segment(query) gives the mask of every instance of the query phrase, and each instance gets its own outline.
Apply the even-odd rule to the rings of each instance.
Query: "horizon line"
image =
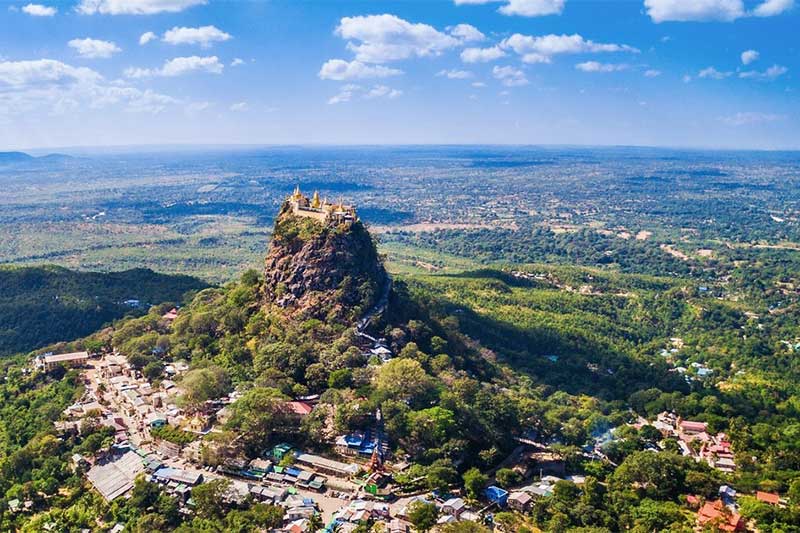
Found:
[[[686,151],[749,152],[800,152],[800,147],[777,147],[771,148],[712,146],[714,145],[696,146],[631,144],[589,144],[549,143],[321,143],[310,142],[296,143],[188,143],[181,143],[86,145],[32,147],[2,150],[1,152],[14,152],[35,153],[46,155],[61,151],[66,152],[109,152],[122,151],[136,153],[166,152],[171,150],[234,149],[278,148],[357,148],[448,147],[494,147],[517,148],[544,148],[635,149],[671,150]]]

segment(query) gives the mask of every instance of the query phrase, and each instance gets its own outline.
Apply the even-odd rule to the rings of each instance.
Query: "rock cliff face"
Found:
[[[376,303],[388,279],[371,236],[360,221],[343,224],[326,223],[293,214],[289,204],[284,204],[276,220],[273,238],[265,262],[263,293],[264,306],[279,306],[296,318],[315,318],[323,320],[338,320],[355,321]]]

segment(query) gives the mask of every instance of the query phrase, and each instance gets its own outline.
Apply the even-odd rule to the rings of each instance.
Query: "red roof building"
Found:
[[[731,511],[719,500],[711,502],[706,502],[699,510],[697,516],[697,522],[699,526],[715,526],[717,530],[731,532],[744,531],[744,524],[740,515]]]
[[[756,498],[760,501],[773,505],[780,505],[780,498],[778,494],[758,491],[756,493]]]
[[[297,401],[291,401],[285,403],[286,407],[292,412],[297,415],[302,416],[308,415],[314,409],[311,405],[305,402]]]
[[[678,423],[680,428],[684,433],[691,434],[696,434],[703,433],[707,431],[707,424],[703,422],[690,421],[686,420],[682,420]]]

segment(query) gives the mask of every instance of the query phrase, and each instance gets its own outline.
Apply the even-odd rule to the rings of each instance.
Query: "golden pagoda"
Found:
[[[322,203],[321,203],[319,195],[317,191],[315,191],[311,202],[311,208],[316,209],[322,208],[321,207]]]

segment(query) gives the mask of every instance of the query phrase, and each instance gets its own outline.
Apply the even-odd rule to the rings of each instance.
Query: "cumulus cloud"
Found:
[[[787,11],[794,7],[794,0],[766,0],[755,8],[752,13],[754,16],[761,17],[769,17],[778,15]]]
[[[755,61],[759,58],[759,52],[751,49],[752,50],[747,50],[741,53],[741,60],[742,64],[747,65]]]
[[[645,0],[644,4],[648,14],[655,23],[670,21],[716,21],[731,22],[740,18],[752,16],[761,17],[769,17],[778,15],[794,7],[794,0],[766,0],[748,12],[745,8],[743,0]]]
[[[19,87],[32,84],[43,83],[78,82],[97,82],[102,77],[96,72],[86,67],[74,67],[56,60],[46,59],[39,60],[17,61],[0,61],[0,83],[10,86]]]
[[[639,53],[638,49],[628,45],[609,43],[599,43],[585,39],[579,34],[568,35],[564,34],[560,35],[551,34],[542,36],[530,36],[517,33],[502,41],[501,47],[515,51],[525,63],[550,63],[553,56],[561,54],[596,53],[624,52],[633,53]]]
[[[411,23],[394,15],[384,14],[342,18],[335,31],[336,35],[348,41],[347,48],[355,53],[357,60],[366,63],[382,63],[416,57],[425,57],[436,56],[461,44],[461,39],[440,31],[429,25],[421,23]]]
[[[499,12],[505,15],[517,15],[527,17],[532,17],[562,14],[566,0],[508,0],[507,4],[499,8]]]
[[[384,78],[399,75],[404,73],[400,70],[379,65],[369,65],[356,60],[350,62],[340,59],[332,59],[325,62],[318,73],[319,78],[323,79],[340,81],[347,80],[374,78]]]
[[[644,6],[653,22],[658,23],[669,21],[732,21],[745,15],[745,11],[742,0],[644,0]]]
[[[43,109],[53,115],[73,110],[81,106],[98,109],[113,105],[123,105],[125,111],[138,112],[159,113],[169,105],[179,103],[177,99],[149,90],[140,90],[118,81],[112,82],[106,81],[100,74],[89,68],[72,66],[56,60],[46,59],[0,62],[0,114],[20,114],[34,112]]]
[[[235,58],[231,61],[230,66],[233,66],[231,67],[239,66],[245,63],[241,58]]]
[[[167,43],[175,45],[186,44],[195,45],[199,45],[204,48],[208,48],[215,42],[222,42],[232,39],[231,35],[211,25],[193,28],[189,27],[175,27],[165,32],[162,40]]]
[[[493,77],[501,82],[505,86],[510,87],[527,85],[529,83],[523,71],[511,66],[494,66],[492,72]]]
[[[473,73],[469,71],[454,69],[449,70],[442,70],[437,73],[436,76],[443,77],[450,79],[468,79],[473,77]]]
[[[88,58],[109,58],[115,53],[122,51],[114,42],[87,38],[84,39],[73,39],[68,42],[68,46],[76,50],[81,57]]]
[[[239,102],[232,104],[229,108],[229,110],[235,112],[241,112],[246,111],[250,108],[247,102],[241,101],[243,102]]]
[[[22,11],[27,14],[32,16],[43,17],[50,17],[54,16],[58,12],[57,8],[38,4],[29,3],[21,8]]]
[[[469,63],[490,62],[505,56],[507,54],[498,46],[492,46],[494,47],[482,48],[467,48],[462,51],[460,55],[462,62]]]
[[[154,32],[150,31],[149,31],[142,34],[139,39],[139,43],[140,45],[144,45],[148,43],[157,38],[157,36]]]
[[[177,13],[194,6],[206,4],[206,0],[81,0],[76,9],[79,13],[88,15],[95,14],[120,15],[150,15],[160,13]]]
[[[718,70],[712,66],[706,68],[699,71],[696,77],[703,79],[711,79],[720,80],[731,76],[732,72],[723,72]]]
[[[763,71],[744,71],[739,73],[739,77],[745,79],[754,79],[768,81],[773,80],[788,72],[788,68],[780,65],[772,65],[772,66]]]
[[[595,61],[586,61],[575,65],[575,68],[584,72],[599,73],[615,72],[625,70],[630,66],[626,64],[602,63]]]
[[[477,42],[485,39],[485,35],[472,25],[466,24],[459,24],[453,27],[447,28],[449,34],[463,42]]]
[[[401,90],[391,88],[385,85],[375,85],[370,88],[365,88],[356,84],[346,84],[340,88],[339,92],[328,100],[328,104],[334,105],[348,102],[355,98],[368,99],[384,98],[391,99],[395,99],[403,94]]]
[[[655,69],[649,69],[644,72],[644,76],[650,78],[654,78],[659,76],[663,73],[659,70]]]
[[[203,72],[217,74],[221,74],[224,68],[224,66],[216,56],[198,57],[200,56],[190,56],[188,57],[179,57],[166,61],[162,67],[157,69],[136,68],[132,67],[125,70],[125,76],[129,78],[164,77],[174,77],[195,72]]]
[[[778,121],[785,119],[785,115],[759,112],[738,112],[732,115],[720,118],[721,121],[730,126],[739,126],[760,124]]]
[[[564,8],[565,0],[454,0],[455,5],[478,5],[503,2],[503,5],[497,11],[503,14],[510,16],[518,16],[531,17],[561,14]]]

